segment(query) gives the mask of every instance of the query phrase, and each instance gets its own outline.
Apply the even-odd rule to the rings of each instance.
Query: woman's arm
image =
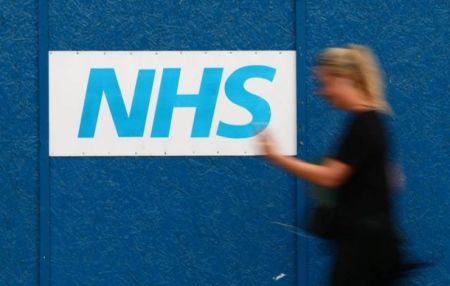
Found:
[[[298,177],[320,186],[330,188],[334,188],[343,184],[350,175],[352,171],[350,166],[342,162],[336,160],[330,159],[325,160],[324,164],[318,165],[305,162],[296,158],[282,155],[276,151],[271,142],[269,142],[266,135],[261,135],[259,138],[259,142],[262,150],[267,158],[272,162]]]

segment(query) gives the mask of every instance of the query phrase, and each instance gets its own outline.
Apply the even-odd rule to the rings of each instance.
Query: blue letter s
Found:
[[[267,101],[260,97],[245,90],[244,85],[247,80],[251,78],[261,78],[272,82],[276,72],[276,69],[268,66],[254,65],[240,68],[230,75],[225,85],[225,91],[228,98],[234,103],[245,108],[251,113],[253,117],[252,121],[247,124],[241,125],[233,125],[225,123],[221,121],[218,127],[217,135],[230,138],[246,138],[254,136],[255,130],[254,124],[259,124],[258,128],[265,128],[269,123],[271,115],[271,111],[270,106]]]

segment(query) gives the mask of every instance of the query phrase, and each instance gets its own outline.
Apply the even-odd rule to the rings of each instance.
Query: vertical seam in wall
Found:
[[[39,106],[40,110],[39,115],[39,181],[39,285],[44,286],[50,285],[50,212],[49,167],[49,150],[48,137],[49,133],[48,104],[48,38],[49,34],[48,29],[48,0],[39,0],[39,32],[38,36],[39,44],[39,72],[38,76],[39,80]]]
[[[307,157],[307,148],[308,144],[307,139],[307,101],[305,81],[306,77],[306,65],[305,61],[306,51],[306,0],[296,0],[296,23],[295,27],[296,31],[296,59],[297,81],[297,104],[298,108],[297,121],[298,125],[297,129],[298,139],[298,157],[304,159]],[[305,286],[308,285],[308,238],[303,236],[297,236],[297,274],[298,276],[297,285]],[[306,197],[305,193],[306,183],[302,181],[297,181],[297,225],[299,226],[301,222],[305,221],[306,211]]]

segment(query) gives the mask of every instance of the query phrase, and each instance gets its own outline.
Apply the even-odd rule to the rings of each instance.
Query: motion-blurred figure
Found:
[[[327,188],[336,193],[336,203],[325,213],[318,214],[318,220],[312,223],[324,224],[326,235],[336,242],[336,255],[331,277],[331,286],[346,286],[391,285],[401,272],[402,266],[397,235],[394,229],[391,211],[390,197],[391,189],[389,182],[387,167],[388,140],[382,118],[384,113],[390,113],[390,107],[385,100],[382,75],[375,57],[367,47],[356,45],[349,45],[342,48],[330,48],[320,52],[314,71],[321,85],[319,94],[333,106],[349,113],[348,127],[337,147],[337,151],[326,159],[323,164],[318,165],[305,162],[296,158],[281,155],[270,139],[268,135],[263,133],[260,137],[260,146],[269,160],[297,176],[319,186]]]

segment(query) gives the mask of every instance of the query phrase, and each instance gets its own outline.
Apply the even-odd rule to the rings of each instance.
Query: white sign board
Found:
[[[50,156],[134,156],[165,155],[258,155],[259,151],[254,140],[259,130],[267,129],[285,155],[296,155],[296,76],[295,51],[166,51],[162,52],[138,51],[111,51],[107,52],[93,51],[82,52],[68,51],[50,51],[49,58],[49,133]]]

